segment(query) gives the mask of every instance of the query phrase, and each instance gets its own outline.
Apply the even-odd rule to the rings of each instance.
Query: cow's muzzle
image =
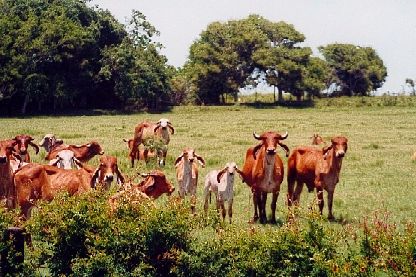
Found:
[[[345,156],[345,152],[343,151],[337,151],[336,153],[336,157],[341,158],[343,158]]]
[[[271,155],[276,153],[276,149],[274,148],[267,148],[266,152],[267,150],[267,154]]]
[[[1,158],[0,156],[0,164],[5,164],[7,161],[7,157],[6,156],[2,156]]]
[[[104,181],[107,182],[112,182],[114,179],[114,175],[112,174],[106,174],[104,177]]]

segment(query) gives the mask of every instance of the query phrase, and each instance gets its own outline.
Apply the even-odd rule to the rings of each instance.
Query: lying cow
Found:
[[[35,149],[35,153],[38,154],[39,150],[39,148],[36,144],[31,141],[35,140],[29,135],[21,134],[22,135],[17,135],[14,139],[17,143],[14,148],[17,153],[21,156],[21,161],[28,163],[30,163],[30,156],[28,150],[29,145],[33,147]]]
[[[91,159],[96,155],[103,155],[104,153],[99,143],[94,141],[91,142],[83,145],[62,145],[54,148],[49,152],[45,158],[46,160],[50,160],[55,159],[58,153],[63,150],[70,150],[74,152],[75,156],[80,162],[85,163],[89,161]]]
[[[169,195],[175,190],[171,183],[167,180],[165,175],[162,171],[158,170],[154,170],[149,173],[140,175],[145,178],[138,184],[132,184],[127,188],[111,196],[109,200],[110,208],[112,212],[116,210],[119,203],[123,200],[130,203],[134,203],[136,201],[140,201],[144,199],[156,199],[165,193]]]
[[[75,153],[73,151],[69,150],[63,150],[59,152],[58,152],[55,159],[52,159],[49,163],[49,165],[55,166],[59,168],[66,169],[70,169],[75,168],[79,169],[83,166],[81,162],[75,157]]]
[[[311,144],[314,145],[319,145],[325,143],[325,142],[321,136],[318,134],[316,133],[315,132],[311,138],[312,140]]]
[[[39,147],[43,147],[47,153],[51,152],[51,150],[59,146],[63,145],[63,140],[61,139],[55,138],[57,137],[53,134],[46,134],[39,143],[38,145]]]
[[[185,195],[191,195],[191,209],[192,213],[195,213],[196,198],[196,194],[198,178],[198,167],[197,162],[199,162],[203,168],[205,166],[205,162],[203,158],[195,153],[194,149],[187,147],[182,152],[180,156],[176,159],[175,163],[176,171],[176,175],[179,187],[179,195],[182,199],[185,198]]]
[[[124,182],[124,178],[119,171],[117,165],[117,158],[109,156],[103,156],[100,160],[100,165],[94,170],[86,166],[80,169],[74,170],[67,170],[58,168],[54,166],[37,164],[28,164],[17,171],[14,177],[17,201],[21,209],[22,214],[28,219],[30,216],[30,211],[34,206],[33,202],[39,199],[50,201],[60,192],[66,192],[70,195],[74,195],[86,192],[95,187],[99,183],[103,184],[104,188],[108,189],[116,174],[119,182]]]
[[[346,137],[339,136],[331,139],[331,145],[320,149],[304,146],[298,147],[293,150],[288,160],[288,174],[287,178],[288,184],[288,204],[298,204],[303,185],[305,183],[310,193],[316,188],[320,213],[322,214],[324,205],[323,194],[323,190],[326,190],[328,194],[328,218],[333,219],[334,217],[332,212],[333,196],[336,185],[339,181],[339,177],[343,158],[347,151],[348,145],[348,141]]]
[[[207,214],[208,206],[208,201],[210,198],[212,191],[216,196],[216,203],[217,211],[221,211],[223,221],[225,220],[226,212],[224,202],[227,201],[228,203],[228,210],[229,222],[232,223],[232,210],[234,191],[234,181],[235,171],[241,175],[242,173],[234,162],[230,162],[232,163],[227,163],[225,167],[221,170],[216,170],[210,171],[207,175],[205,179],[204,196],[205,201],[204,206],[204,210]]]

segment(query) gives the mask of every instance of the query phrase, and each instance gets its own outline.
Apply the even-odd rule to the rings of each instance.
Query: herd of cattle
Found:
[[[100,144],[94,141],[83,145],[67,145],[52,134],[48,134],[36,145],[30,135],[17,135],[14,139],[0,140],[0,200],[3,206],[9,209],[20,207],[22,216],[29,218],[31,210],[39,199],[50,201],[60,192],[66,192],[71,195],[81,194],[99,186],[103,189],[109,190],[112,182],[116,181],[119,186],[119,191],[110,197],[108,201],[112,212],[116,209],[120,201],[139,201],[143,199],[155,199],[165,193],[170,195],[175,189],[160,169],[156,169],[147,174],[142,174],[143,180],[137,184],[125,180],[117,165],[117,157],[106,156]],[[267,222],[266,213],[266,202],[268,193],[272,194],[270,223],[275,223],[276,204],[284,176],[284,168],[282,160],[277,153],[278,147],[282,148],[288,157],[287,176],[288,190],[287,205],[298,204],[302,189],[305,183],[310,193],[316,189],[320,213],[322,214],[324,203],[322,190],[327,190],[328,200],[328,218],[333,219],[332,206],[334,189],[339,180],[342,160],[347,150],[347,138],[340,136],[331,138],[331,143],[323,147],[311,146],[298,146],[290,152],[288,147],[282,142],[288,137],[288,133],[282,134],[269,131],[260,135],[253,133],[254,138],[260,142],[247,150],[243,167],[240,171],[235,162],[227,162],[224,168],[210,171],[205,178],[204,197],[204,211],[208,210],[208,201],[213,192],[216,197],[216,205],[224,220],[228,212],[230,224],[232,220],[233,190],[234,178],[237,172],[243,181],[250,187],[253,196],[254,212],[253,221]],[[156,158],[160,167],[164,166],[170,137],[176,131],[168,119],[161,119],[156,123],[145,121],[136,126],[133,138],[124,140],[129,148],[128,156],[133,168],[135,160],[143,160],[147,162],[152,158]],[[198,165],[205,166],[205,159],[197,154],[193,148],[186,147],[174,162],[180,199],[190,195],[191,211],[195,213],[198,178]],[[37,155],[41,146],[47,153],[45,157],[49,164],[32,163],[28,150],[29,146],[33,147]],[[96,155],[101,155],[98,167],[94,168],[85,164]],[[323,140],[317,133],[312,136],[312,144],[324,144]],[[148,147],[148,140],[152,142],[159,141],[158,147]],[[226,210],[224,202],[229,205]]]

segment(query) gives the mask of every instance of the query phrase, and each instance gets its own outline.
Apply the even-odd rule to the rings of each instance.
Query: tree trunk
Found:
[[[280,103],[283,103],[283,91],[277,87],[278,91],[278,100],[276,100]]]
[[[29,94],[26,94],[24,102],[21,109],[21,114],[24,115],[26,114],[27,104],[28,106],[29,100]]]

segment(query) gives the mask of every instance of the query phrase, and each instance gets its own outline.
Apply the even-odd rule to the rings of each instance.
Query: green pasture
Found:
[[[163,170],[169,178],[176,186],[174,161],[184,147],[191,146],[206,160],[206,168],[201,168],[198,184],[198,201],[197,212],[201,212],[203,204],[202,196],[205,176],[210,170],[222,168],[226,162],[234,161],[242,168],[246,149],[258,143],[252,136],[253,131],[260,133],[270,130],[290,133],[285,143],[291,149],[299,145],[309,145],[312,133],[320,133],[328,143],[332,136],[341,135],[346,136],[349,141],[348,151],[344,159],[339,183],[335,191],[334,202],[334,215],[339,223],[357,223],[363,218],[378,210],[388,210],[393,220],[398,223],[414,220],[416,213],[415,197],[416,163],[410,159],[416,148],[415,126],[416,118],[416,101],[409,98],[399,101],[392,98],[379,99],[374,103],[372,98],[360,99],[319,100],[314,107],[301,108],[248,106],[240,105],[217,107],[175,107],[171,112],[160,114],[150,114],[142,113],[127,115],[71,116],[16,118],[0,118],[2,129],[0,139],[11,138],[20,133],[25,133],[34,136],[37,143],[47,133],[53,133],[69,144],[80,144],[95,140],[102,145],[107,155],[117,156],[122,173],[139,182],[136,172],[147,172],[156,165],[145,166],[142,161],[132,170],[127,155],[127,148],[122,139],[132,137],[135,125],[146,119],[156,121],[162,118],[169,118],[175,128],[175,133],[171,138],[166,166]],[[249,188],[236,178],[233,222],[238,225],[245,226],[252,215],[252,203]],[[286,180],[282,183],[277,215],[281,221],[286,222],[287,210],[285,202],[287,186]],[[314,203],[315,195],[305,189],[301,197],[301,204],[304,208]],[[34,155],[34,150],[30,152],[34,162],[44,163],[45,152],[42,148],[39,155]],[[284,151],[280,149],[279,154],[286,164],[287,159],[284,155]],[[96,156],[89,164],[97,165],[99,160]],[[326,203],[323,215],[327,215]]]

